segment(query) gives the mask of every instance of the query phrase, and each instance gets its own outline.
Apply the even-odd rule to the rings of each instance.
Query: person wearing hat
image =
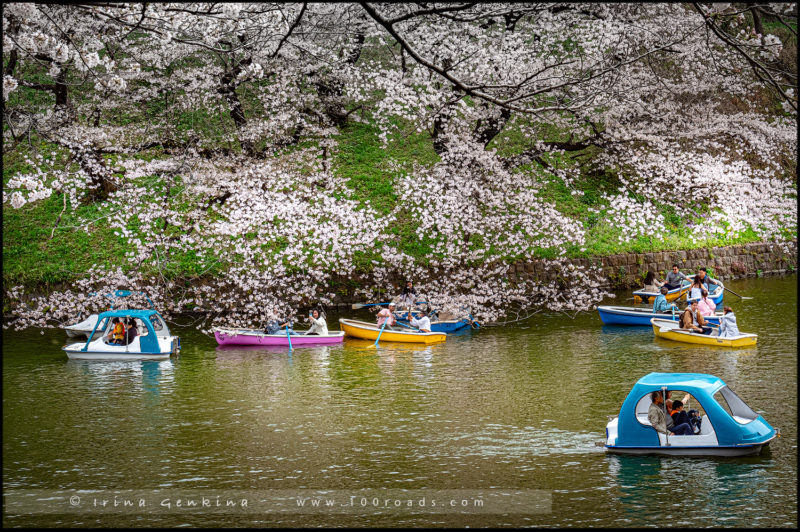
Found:
[[[391,329],[396,322],[394,315],[394,313],[396,306],[394,302],[389,302],[388,308],[382,309],[378,312],[377,317],[378,318],[377,323],[378,327],[381,327],[388,319],[388,323],[386,323],[386,329]]]
[[[430,320],[428,316],[429,312],[427,308],[419,312],[421,318],[417,319],[413,315],[409,314],[409,323],[413,326],[417,328],[422,332],[427,333],[431,332],[431,325]]]

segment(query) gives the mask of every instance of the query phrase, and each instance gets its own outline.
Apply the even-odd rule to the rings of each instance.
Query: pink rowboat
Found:
[[[285,333],[272,335],[266,334],[262,330],[244,329],[234,329],[214,327],[212,330],[219,345],[283,346],[289,347],[289,341]],[[306,335],[300,330],[298,334],[291,335],[291,343],[293,347],[299,346],[343,343],[344,331],[330,331],[328,335]]]

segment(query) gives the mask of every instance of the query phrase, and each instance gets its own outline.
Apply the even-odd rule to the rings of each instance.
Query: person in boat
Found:
[[[685,423],[676,426],[672,418],[668,416],[665,408],[663,396],[661,391],[656,390],[651,393],[651,404],[648,411],[648,420],[653,427],[659,432],[671,435],[693,435],[694,433],[690,425]]]
[[[696,434],[702,430],[701,427],[702,419],[698,410],[691,409],[687,412],[690,420],[690,423],[693,429]]]
[[[156,331],[163,329],[163,324],[157,315],[151,315],[150,318],[149,318],[153,326],[153,329]]]
[[[666,285],[662,285],[660,289],[660,294],[656,298],[654,302],[653,309],[653,313],[666,313],[675,311],[679,310],[677,306],[668,302],[666,298],[666,294],[668,293],[668,289]]]
[[[673,421],[673,426],[677,427],[683,424],[689,425],[692,429],[692,433],[695,434],[694,426],[691,421],[691,419],[686,411],[684,411],[684,406],[683,401],[675,400],[670,411],[670,415]]]
[[[700,280],[704,287],[707,291],[711,292],[710,284],[720,286],[720,282],[717,281],[709,277],[707,273],[707,269],[704,267],[700,268],[694,278],[700,277]]]
[[[418,318],[414,317],[413,315],[409,315],[409,322],[411,326],[418,328],[422,332],[427,333],[431,332],[431,323],[429,317],[429,309],[425,309],[419,312],[420,317]]]
[[[733,337],[741,334],[738,328],[735,315],[731,307],[725,306],[723,310],[723,315],[720,319],[720,330],[719,337]]]
[[[127,325],[125,335],[125,342],[127,346],[132,343],[136,336],[138,336],[138,329],[135,322],[135,318],[127,318]]]
[[[671,391],[667,389],[666,394],[666,399],[665,403],[667,408],[667,412],[672,413],[672,408],[673,402],[671,399]],[[683,397],[682,402],[684,405],[688,405],[688,402],[691,396],[688,393]]]
[[[387,322],[385,329],[393,330],[392,326],[396,324],[396,320],[394,314],[397,305],[393,302],[389,302],[388,308],[382,309],[377,313],[377,323],[378,327],[383,326],[384,322]]]
[[[667,274],[666,279],[664,285],[669,289],[667,290],[672,290],[680,287],[683,280],[687,280],[686,275],[679,271],[679,266],[676,264],[672,264],[672,271]]]
[[[402,305],[405,304],[409,305],[413,305],[416,301],[417,295],[416,291],[411,280],[408,280],[402,292],[398,299],[398,303]]]
[[[120,345],[124,345],[125,333],[125,327],[120,318],[114,317],[112,320],[113,327],[111,333],[110,344]]]
[[[683,312],[680,317],[680,328],[686,330],[697,332],[704,334],[710,334],[712,329],[703,318],[702,314],[698,310],[698,301],[694,300],[690,304]]]
[[[657,279],[654,272],[648,271],[645,278],[644,283],[644,290],[648,292],[659,292],[660,288],[664,284]]]
[[[695,276],[692,281],[689,291],[689,298],[692,299],[699,300],[702,296],[702,291],[704,290],[704,286],[699,276]]]
[[[704,316],[714,316],[716,309],[716,305],[713,301],[708,298],[708,292],[704,287],[701,291],[701,297],[698,303],[698,311]]]
[[[321,316],[319,310],[313,309],[310,313],[308,318],[311,325],[307,332],[304,334],[309,335],[329,335],[326,322],[323,316]]]
[[[280,322],[273,313],[272,318],[267,324],[265,330],[265,334],[272,335],[282,334],[286,334],[288,328],[288,333],[291,335],[297,334],[292,328],[292,322],[289,320],[287,320],[283,323]]]

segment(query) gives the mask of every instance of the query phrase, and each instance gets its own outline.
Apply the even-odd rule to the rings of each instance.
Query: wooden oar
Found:
[[[376,348],[377,348],[378,342],[382,333],[388,322],[388,316],[387,318],[382,325],[378,336],[376,339],[375,344],[367,347]]]

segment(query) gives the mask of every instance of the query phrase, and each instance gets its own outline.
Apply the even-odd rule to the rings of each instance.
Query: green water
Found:
[[[602,326],[596,312],[581,313],[574,319],[555,313],[541,313],[520,324],[451,336],[446,343],[424,347],[387,343],[374,350],[348,338],[342,346],[294,349],[220,349],[213,340],[187,327],[172,326],[182,339],[183,353],[166,362],[70,362],[60,348],[66,338],[61,330],[3,332],[3,483],[6,494],[53,492],[63,495],[80,494],[84,505],[96,494],[120,490],[173,501],[182,493],[275,495],[281,492],[376,495],[406,490],[415,497],[457,489],[462,496],[499,496],[516,490],[549,501],[545,511],[526,513],[519,510],[476,513],[386,510],[280,512],[272,511],[143,511],[132,514],[92,509],[30,514],[4,506],[4,526],[676,526],[797,527],[797,276],[784,277],[731,281],[728,286],[751,301],[726,294],[724,303],[735,307],[741,331],[760,334],[756,348],[736,349],[684,345],[654,338],[651,328]],[[747,458],[683,458],[608,456],[594,442],[603,440],[607,415],[615,414],[635,381],[651,371],[711,373],[718,376],[783,434],[765,453]],[[626,304],[627,292],[606,304]],[[342,316],[368,318],[371,314],[354,312]],[[328,317],[330,329],[339,329],[334,316]]]

